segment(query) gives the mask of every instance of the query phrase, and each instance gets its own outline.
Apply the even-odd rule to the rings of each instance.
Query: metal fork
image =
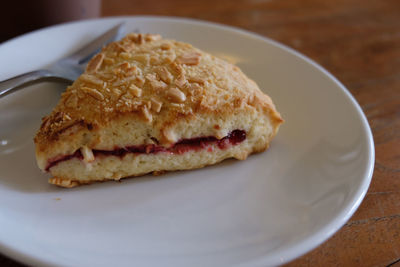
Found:
[[[64,58],[63,58],[43,69],[32,71],[0,82],[0,98],[8,94],[16,91],[30,84],[47,80],[59,80],[65,82],[71,82],[78,78],[80,74],[84,71],[86,64],[91,58],[97,52],[105,45],[114,41],[121,36],[122,28],[123,23],[120,23],[92,41],[74,53]]]

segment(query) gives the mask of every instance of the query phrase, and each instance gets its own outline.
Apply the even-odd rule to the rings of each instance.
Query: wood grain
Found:
[[[222,0],[187,1],[183,0],[103,0],[102,16],[131,15],[160,15],[188,17],[212,21],[239,27],[267,36],[294,48],[320,64],[340,80],[350,91],[359,103],[366,115],[373,131],[376,151],[376,162],[372,183],[364,200],[355,214],[334,236],[314,250],[285,266],[400,266],[400,1],[396,0],[302,0],[242,0],[238,1]],[[0,256],[0,265],[5,266],[22,266],[16,263]]]

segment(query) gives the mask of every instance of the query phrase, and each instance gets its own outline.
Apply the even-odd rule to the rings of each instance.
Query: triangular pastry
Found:
[[[63,94],[58,104],[49,116],[44,117],[40,129],[35,138],[37,163],[40,169],[51,173],[50,183],[65,187],[71,187],[96,181],[113,180],[150,173],[198,168],[232,158],[243,160],[251,153],[265,151],[283,121],[269,97],[260,91],[256,83],[245,76],[238,67],[193,47],[189,44],[165,39],[158,35],[129,34],[119,42],[112,43],[91,59],[85,71]]]

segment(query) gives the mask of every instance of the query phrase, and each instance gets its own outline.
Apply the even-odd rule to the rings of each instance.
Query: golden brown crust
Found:
[[[105,140],[112,135],[119,136],[119,132],[104,132],[104,129],[112,127],[116,124],[121,125],[126,121],[134,121],[137,128],[142,129],[141,133],[147,139],[133,138],[128,142],[136,141],[140,144],[154,138],[166,146],[185,136],[177,134],[182,124],[198,119],[205,120],[208,116],[227,117],[243,113],[257,113],[266,116],[274,129],[274,135],[283,120],[269,97],[260,91],[257,85],[243,74],[239,68],[220,59],[197,49],[188,44],[162,38],[158,35],[144,35],[131,33],[118,42],[111,43],[90,61],[85,72],[64,92],[57,106],[49,116],[45,117],[35,138],[36,150],[39,167],[44,170],[47,160],[62,155],[70,154],[84,146],[91,148],[112,149],[114,144]],[[223,137],[227,130],[223,125],[219,125],[211,133]]]

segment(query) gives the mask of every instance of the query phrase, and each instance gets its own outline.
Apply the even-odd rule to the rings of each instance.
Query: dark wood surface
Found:
[[[359,103],[367,117],[373,132],[376,152],[376,160],[373,179],[366,197],[353,217],[330,239],[312,251],[285,266],[400,266],[400,0],[394,0],[252,0],[225,0],[221,1],[213,0],[196,1],[178,0],[115,0],[103,0],[102,16],[133,15],[160,15],[188,17],[212,21],[235,26],[264,35],[290,46],[316,61],[338,78],[350,91]],[[22,266],[15,262],[0,256],[0,266]]]

